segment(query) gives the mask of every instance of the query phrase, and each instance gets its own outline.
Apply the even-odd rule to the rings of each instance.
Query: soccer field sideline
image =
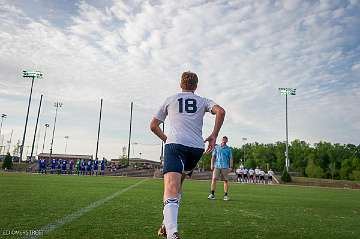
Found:
[[[0,229],[37,229],[57,223],[71,214],[79,215],[71,220],[40,238],[157,238],[155,234],[162,217],[162,179],[154,179],[115,177],[74,177],[54,175],[50,176],[19,174],[0,174],[1,188],[5,200],[0,212],[4,216],[0,221]],[[222,202],[222,185],[218,184],[217,200],[213,201],[206,199],[210,185],[210,181],[187,180],[184,185],[185,196],[180,209],[180,231],[184,238],[232,238],[241,231],[242,238],[274,238],[288,238],[283,235],[292,235],[292,238],[311,238],[315,235],[319,238],[337,238],[341,233],[354,239],[354,233],[359,232],[356,226],[356,220],[360,219],[360,208],[358,204],[360,197],[359,190],[299,187],[278,185],[257,185],[232,183],[230,189],[231,200],[227,202]],[[76,213],[99,201],[104,201],[104,203],[89,210],[83,211],[81,216]],[[13,189],[17,191],[12,198],[18,198],[12,202],[9,197]],[[116,193],[127,188],[126,192],[110,197]],[[37,201],[46,198],[41,207]],[[48,184],[47,189],[40,185],[41,182]],[[6,219],[14,221],[8,223]],[[20,192],[28,189],[26,193]],[[308,228],[305,232],[302,228]],[[18,206],[16,211],[14,205]],[[214,223],[218,226],[213,227]],[[89,232],[92,236],[88,237]]]

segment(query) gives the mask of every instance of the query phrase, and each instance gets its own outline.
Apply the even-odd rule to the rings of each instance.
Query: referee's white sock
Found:
[[[164,218],[164,223],[166,230],[167,234],[167,238],[170,239],[172,235],[176,232],[178,232],[177,223],[178,216],[179,202],[178,198],[168,198],[164,203],[164,208],[163,212]]]

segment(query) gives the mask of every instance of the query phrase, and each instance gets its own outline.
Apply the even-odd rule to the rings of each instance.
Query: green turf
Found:
[[[266,185],[249,185],[231,184],[230,191],[231,200],[226,202],[221,200],[221,184],[218,184],[217,200],[211,202],[207,199],[209,187],[209,181],[186,181],[184,187],[184,196],[180,209],[179,227],[182,238],[190,239],[195,238],[309,238],[355,238],[360,236],[360,191],[356,190]],[[88,177],[17,174],[13,173],[5,174],[0,172],[0,230],[20,231],[38,229],[91,204],[142,180],[133,178],[101,177]],[[162,219],[162,180],[149,179],[141,184],[120,195],[44,236],[43,238],[156,238],[155,234]],[[0,238],[16,238],[16,236],[8,236],[0,234]]]

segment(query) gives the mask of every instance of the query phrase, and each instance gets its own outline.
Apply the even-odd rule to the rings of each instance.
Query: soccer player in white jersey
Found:
[[[196,74],[191,72],[184,72],[181,77],[181,81],[180,86],[183,91],[167,98],[157,113],[152,120],[150,125],[151,131],[161,139],[165,144],[164,165],[163,169],[164,179],[164,189],[163,200],[164,204],[163,213],[163,223],[158,231],[158,235],[171,239],[176,239],[180,238],[178,231],[178,212],[182,189],[182,183],[186,175],[190,175],[200,159],[204,151],[204,142],[209,142],[206,152],[210,152],[214,149],[217,138],[225,116],[224,109],[209,99],[199,96],[194,93],[197,88],[198,78]],[[203,119],[206,111],[216,115],[214,127],[210,136],[204,141],[202,135]],[[159,126],[164,122],[166,117],[169,117],[170,123],[170,131],[166,136]]]
[[[251,167],[249,170],[249,177],[250,177],[249,181],[253,183],[255,183],[254,175],[254,171]]]
[[[258,183],[259,183],[260,179],[259,180],[260,175],[260,171],[259,167],[256,167],[255,172],[255,182]]]
[[[268,183],[272,184],[272,178],[274,174],[275,173],[271,170],[273,169],[269,169],[268,173],[266,174],[268,174],[268,178],[266,179],[268,179]]]
[[[237,170],[235,171],[237,175],[237,182],[242,182],[243,180],[243,169],[241,168],[237,168],[239,169],[235,169]]]
[[[248,178],[248,169],[244,168],[243,171],[243,182],[244,182],[248,183],[249,179]]]
[[[259,183],[261,183],[265,184],[265,172],[262,170],[264,169],[260,169],[259,174],[260,176]]]

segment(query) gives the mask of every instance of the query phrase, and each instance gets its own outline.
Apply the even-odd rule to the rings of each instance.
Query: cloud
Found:
[[[159,142],[148,131],[148,123],[153,113],[166,97],[178,90],[180,76],[183,71],[192,70],[198,73],[200,80],[198,93],[213,99],[228,110],[223,132],[229,136],[234,144],[240,144],[243,136],[248,137],[250,141],[271,142],[283,139],[284,99],[278,93],[278,87],[295,87],[299,95],[289,98],[289,106],[291,137],[305,139],[313,142],[321,139],[342,142],[360,143],[358,122],[360,114],[355,102],[359,102],[360,28],[360,1],[232,1],[228,2],[212,1],[117,1],[93,4],[83,0],[74,5],[77,9],[55,9],[69,17],[61,25],[50,17],[35,18],[25,9],[6,1],[0,2],[0,75],[1,109],[10,112],[15,109],[18,120],[22,119],[30,84],[20,78],[21,69],[40,69],[45,75],[44,80],[36,82],[34,94],[44,93],[48,103],[43,120],[52,120],[51,101],[64,100],[63,116],[72,118],[78,122],[76,130],[67,131],[71,127],[71,120],[66,120],[59,134],[75,132],[79,141],[74,140],[73,151],[90,152],[94,150],[90,143],[80,144],[81,140],[89,137],[96,124],[99,98],[104,97],[104,110],[109,118],[105,118],[103,129],[106,133],[101,154],[118,156],[127,138],[129,102],[134,100],[136,107],[134,135],[146,143]],[[211,130],[212,118],[208,116],[204,130],[207,134]],[[7,106],[14,97],[20,100]],[[93,121],[82,125],[90,116]],[[40,6],[43,2],[34,2],[34,6]],[[149,157],[158,158],[152,152]]]

